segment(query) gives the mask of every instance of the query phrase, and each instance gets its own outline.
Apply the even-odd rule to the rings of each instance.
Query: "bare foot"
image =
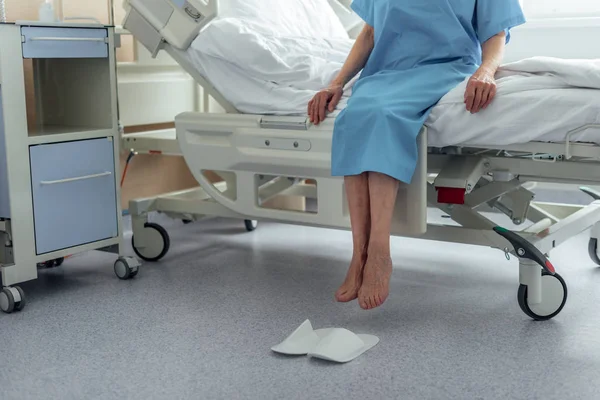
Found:
[[[366,262],[366,255],[354,254],[345,280],[335,295],[337,302],[349,302],[358,298],[358,293],[362,283],[362,278],[364,266]]]
[[[386,300],[389,294],[389,285],[392,273],[392,261],[390,257],[375,256],[369,256],[363,272],[363,282],[358,294],[359,304],[365,310],[369,310],[381,306]]]

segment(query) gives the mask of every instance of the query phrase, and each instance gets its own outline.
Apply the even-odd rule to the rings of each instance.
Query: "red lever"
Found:
[[[447,204],[459,204],[461,205],[465,203],[465,199],[466,189],[462,188],[449,188],[441,187],[437,189],[438,199],[438,203]]]

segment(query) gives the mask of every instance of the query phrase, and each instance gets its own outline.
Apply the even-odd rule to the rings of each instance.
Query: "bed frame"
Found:
[[[167,254],[169,242],[168,235],[162,227],[148,222],[148,213],[155,211],[191,222],[205,215],[245,219],[247,230],[253,230],[258,219],[339,229],[351,229],[343,179],[330,176],[330,158],[333,121],[327,120],[319,126],[313,126],[306,117],[283,117],[240,114],[223,96],[180,55],[218,12],[218,0],[132,0],[123,26],[154,55],[164,49],[227,111],[221,114],[183,113],[175,118],[176,130],[143,133],[125,136],[123,146],[137,152],[183,156],[201,187],[194,189],[131,201],[129,208],[132,218],[135,252],[143,259],[155,262]],[[594,201],[586,206],[536,202],[532,190],[537,181],[563,184],[594,185],[600,184],[600,145],[570,142],[571,136],[586,129],[600,129],[599,125],[586,125],[567,134],[565,143],[530,143],[526,145],[477,148],[432,148],[427,146],[427,127],[423,127],[419,137],[420,158],[413,181],[408,185],[401,185],[395,210],[393,228],[393,235],[458,243],[482,245],[499,249],[502,255],[518,257],[520,265],[518,303],[525,314],[536,320],[549,320],[561,311],[567,299],[567,285],[548,259],[550,251],[579,233],[590,230],[589,254],[593,261],[600,265],[598,242],[600,235],[600,194],[590,189],[582,188]],[[268,200],[283,196],[303,197],[307,205],[303,210],[274,209],[267,206]],[[490,219],[488,211],[507,215],[512,231],[500,227]],[[220,183],[213,184],[207,173],[215,173],[223,179]],[[196,15],[195,24],[185,25],[179,21]],[[437,212],[443,223],[431,223],[431,216]]]

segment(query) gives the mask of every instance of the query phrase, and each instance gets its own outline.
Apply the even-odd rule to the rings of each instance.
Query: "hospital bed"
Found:
[[[210,74],[197,65],[189,55],[192,44],[219,14],[218,1],[184,0],[129,0],[124,27],[153,55],[165,50],[224,108],[224,113],[182,113],[175,118],[176,131],[153,132],[126,136],[124,146],[137,151],[183,155],[200,188],[146,199],[133,200],[130,204],[136,253],[146,260],[158,260],[166,254],[168,237],[164,229],[148,223],[148,213],[154,210],[191,220],[205,215],[237,218],[248,221],[265,220],[338,229],[351,229],[343,180],[330,175],[330,158],[333,117],[318,126],[312,125],[305,115],[248,114],[239,112],[212,82]],[[600,264],[597,246],[600,230],[600,195],[591,189],[584,189],[595,201],[585,206],[535,202],[533,190],[538,182],[593,186],[600,181],[600,121],[577,114],[567,122],[554,124],[548,135],[541,131],[537,137],[516,141],[502,133],[502,127],[489,121],[469,138],[460,139],[461,134],[445,135],[444,130],[451,131],[456,116],[439,111],[436,128],[425,125],[418,138],[420,157],[412,183],[401,185],[393,219],[393,234],[406,237],[489,246],[519,259],[518,305],[526,315],[537,320],[549,320],[561,312],[567,299],[566,283],[549,260],[550,251],[579,233],[590,230],[589,254],[595,263]],[[599,91],[571,89],[554,104],[576,110],[579,104],[596,103]],[[300,196],[308,200],[305,210],[272,209],[264,205],[275,196]],[[506,229],[490,220],[488,210],[506,215],[513,229]],[[431,223],[432,211],[440,213],[445,223]],[[545,92],[539,91],[539,97],[529,102],[544,105]],[[218,174],[223,180],[215,184],[208,177],[209,172]],[[541,118],[538,125],[543,128],[550,118]],[[340,5],[338,12],[345,13],[348,9]]]

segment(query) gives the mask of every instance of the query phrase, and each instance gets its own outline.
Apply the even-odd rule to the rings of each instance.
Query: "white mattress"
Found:
[[[429,128],[429,144],[435,147],[458,145],[486,146],[509,145],[539,141],[544,142],[565,142],[569,132],[587,124],[600,124],[600,60],[587,61],[579,60],[566,61],[544,58],[534,58],[503,66],[498,73],[498,94],[489,108],[474,115],[467,112],[462,102],[466,81],[443,98],[433,110],[426,124]],[[338,73],[353,43],[350,39],[339,38],[334,39],[270,36],[251,30],[242,21],[227,19],[218,21],[201,34],[188,50],[178,54],[184,58],[241,112],[251,114],[305,115],[308,101]],[[600,143],[600,128],[592,128],[581,132],[568,139],[574,142]],[[351,83],[338,109],[330,118],[334,117],[345,104],[351,90]]]

